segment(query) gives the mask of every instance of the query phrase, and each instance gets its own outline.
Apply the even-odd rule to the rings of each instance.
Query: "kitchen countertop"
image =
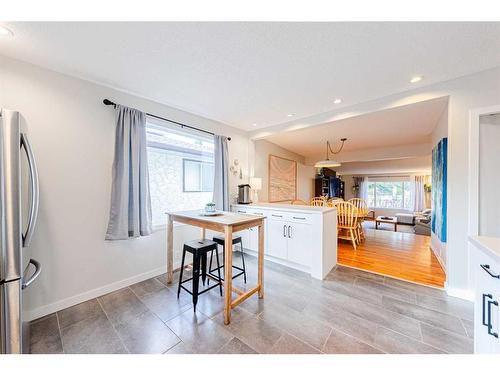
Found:
[[[469,236],[469,241],[479,249],[488,255],[495,258],[496,260],[500,261],[500,238],[496,237],[476,236]]]
[[[259,202],[255,204],[231,204],[235,207],[248,208],[258,208],[266,210],[277,210],[295,212],[319,214],[323,214],[329,212],[337,210],[335,207],[323,207],[303,205],[294,205],[282,203]]]

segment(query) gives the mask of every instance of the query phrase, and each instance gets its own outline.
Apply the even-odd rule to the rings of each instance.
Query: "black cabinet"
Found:
[[[337,178],[335,171],[323,168],[321,175],[317,175],[315,179],[315,196],[325,196],[329,198],[336,197],[340,197],[343,199],[345,198],[344,183],[338,176]]]

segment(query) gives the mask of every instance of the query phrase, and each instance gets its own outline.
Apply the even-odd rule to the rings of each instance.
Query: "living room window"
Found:
[[[395,181],[389,178],[387,181],[381,180],[368,182],[368,204],[370,208],[399,209],[411,209],[411,185],[410,181]]]
[[[166,224],[165,212],[196,209],[202,208],[206,203],[212,201],[214,174],[214,144],[213,137],[199,131],[188,129],[181,129],[164,121],[148,117],[147,122],[147,145],[150,189],[152,209],[153,225],[157,227]]]

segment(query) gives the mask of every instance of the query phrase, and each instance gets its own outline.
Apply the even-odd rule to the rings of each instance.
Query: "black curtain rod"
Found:
[[[152,117],[176,124],[182,127],[184,127],[203,132],[211,135],[215,135],[214,133],[198,128],[185,124],[172,120],[159,116],[150,113],[146,113],[146,115]],[[113,102],[108,99],[103,99],[103,104],[107,106],[111,105],[115,107],[116,109],[116,103]],[[228,141],[232,140],[230,139],[232,138],[228,137]]]

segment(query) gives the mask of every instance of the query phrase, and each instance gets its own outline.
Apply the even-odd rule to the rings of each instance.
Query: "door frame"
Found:
[[[500,114],[500,105],[495,105],[481,108],[476,108],[469,111],[469,161],[468,170],[469,168],[468,195],[469,200],[468,211],[468,236],[474,236],[479,234],[479,149],[480,117],[485,115]]]

